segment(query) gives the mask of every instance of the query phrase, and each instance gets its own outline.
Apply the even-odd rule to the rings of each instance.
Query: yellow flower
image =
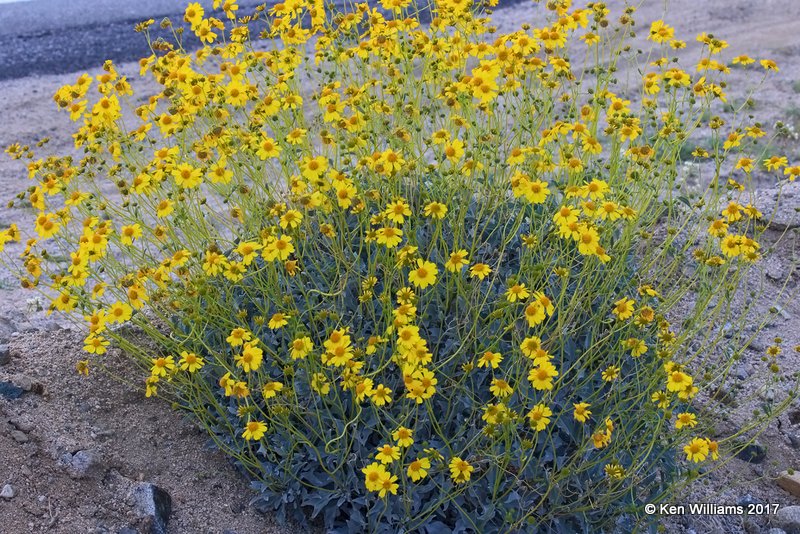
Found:
[[[409,273],[409,282],[422,289],[423,289],[435,283],[438,272],[437,266],[433,263],[422,259],[417,259],[417,268],[413,270]]]
[[[90,334],[84,341],[84,351],[91,354],[96,354],[101,355],[106,353],[106,349],[110,343],[108,340],[101,336]]]
[[[313,343],[309,336],[305,336],[303,337],[297,338],[292,341],[290,355],[293,360],[304,359],[313,349]]]
[[[234,359],[239,366],[246,372],[250,372],[258,370],[261,365],[263,357],[263,351],[255,345],[255,339],[254,342],[246,342],[243,346],[242,353],[235,356]]]
[[[662,43],[670,41],[674,36],[674,29],[666,24],[665,24],[663,20],[657,20],[651,24],[648,39],[658,43]]]
[[[172,173],[176,183],[180,187],[188,189],[196,187],[202,182],[202,169],[195,168],[188,164],[181,164],[174,169]]]
[[[449,467],[451,475],[451,479],[457,484],[465,483],[470,480],[471,475],[474,470],[474,467],[464,460],[459,457],[453,457],[449,463]]]
[[[457,272],[461,270],[465,266],[469,264],[468,258],[468,254],[466,250],[462,249],[451,253],[448,260],[445,263],[445,267],[447,271],[453,272]]]
[[[258,441],[262,439],[267,429],[267,425],[265,423],[257,421],[249,421],[245,426],[242,436],[247,440]]]
[[[532,368],[528,375],[528,379],[536,390],[553,390],[553,379],[559,375],[558,371],[553,364],[548,361],[543,361],[536,367]]]
[[[152,358],[152,362],[151,373],[152,376],[163,377],[167,376],[167,374],[175,369],[175,364],[174,360],[172,356],[165,357]]]
[[[428,217],[439,219],[443,219],[446,214],[448,210],[447,205],[437,202],[429,202],[424,208],[424,215]]]
[[[469,269],[471,277],[476,277],[480,280],[484,280],[493,270],[486,264],[482,263],[476,263]]]
[[[400,447],[395,447],[389,444],[386,444],[377,448],[378,452],[375,459],[379,460],[382,464],[390,464],[399,459],[400,455]]]
[[[388,473],[383,465],[376,462],[375,462],[365,467],[361,470],[365,477],[365,483],[367,490],[376,492],[380,490],[384,476],[388,475]]]
[[[275,381],[271,381],[264,384],[262,388],[262,396],[266,399],[272,398],[276,396],[283,388],[283,383]]]
[[[479,368],[484,367],[491,367],[492,369],[496,369],[502,361],[503,359],[502,355],[498,352],[485,351],[479,359],[477,365]]]
[[[402,239],[403,231],[397,228],[391,227],[384,227],[377,230],[376,236],[376,240],[378,244],[384,245],[388,248],[394,248],[398,246]]]
[[[526,286],[523,282],[522,284],[514,284],[507,289],[506,293],[506,297],[508,302],[512,302],[521,301],[526,299],[530,296],[530,292],[527,290]]]
[[[691,428],[697,426],[697,419],[696,415],[688,412],[684,412],[678,414],[675,425],[675,429],[682,429],[683,427],[687,427]]]
[[[396,441],[399,446],[405,448],[410,447],[414,443],[413,436],[413,432],[411,429],[400,426],[392,435],[393,439]]]
[[[387,206],[384,213],[389,220],[398,224],[403,224],[405,217],[410,216],[412,213],[408,204],[404,199],[400,198]]]
[[[374,389],[371,396],[372,402],[377,406],[382,406],[386,404],[391,402],[392,398],[391,397],[392,390],[388,388],[382,384],[378,384]]]
[[[242,328],[236,328],[231,331],[231,333],[226,339],[230,346],[233,347],[241,346],[244,342],[252,340],[252,334],[248,331]]]
[[[422,458],[418,458],[410,463],[407,470],[407,475],[412,481],[416,482],[426,477],[431,466],[429,458],[424,457]]]
[[[709,444],[707,440],[699,438],[693,438],[688,444],[684,446],[684,451],[687,456],[687,460],[697,463],[702,462],[708,456],[709,450]]]
[[[574,412],[573,413],[574,419],[581,423],[585,423],[591,415],[593,413],[588,409],[591,405],[589,403],[581,402],[582,403],[573,404],[574,408]]]
[[[182,370],[187,370],[191,373],[195,372],[202,368],[205,363],[203,359],[192,352],[182,351],[180,360],[178,362]]]
[[[625,297],[614,303],[614,308],[613,306],[612,313],[620,320],[625,320],[629,318],[633,315],[634,311],[634,307],[635,301],[629,298]]]
[[[678,370],[674,370],[668,374],[667,390],[671,392],[680,392],[691,386],[693,382],[692,378],[688,375]]]
[[[494,378],[491,383],[490,390],[496,397],[500,398],[504,398],[508,397],[513,394],[513,389],[510,385],[506,380],[502,379]]]
[[[549,407],[541,403],[539,403],[527,413],[527,416],[530,424],[533,429],[538,432],[544,430],[550,422],[550,418],[553,414]]]
[[[268,323],[268,327],[271,329],[276,330],[288,324],[288,320],[289,316],[285,314],[279,312],[272,315]]]

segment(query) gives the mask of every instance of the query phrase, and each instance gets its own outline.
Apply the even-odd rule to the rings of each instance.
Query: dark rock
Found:
[[[150,534],[166,534],[166,526],[172,510],[172,501],[170,495],[163,489],[153,484],[144,482],[135,484],[131,490],[130,495],[134,504],[134,510],[138,516],[144,518],[148,527],[146,531]]]
[[[4,365],[10,362],[10,353],[8,345],[4,344],[0,344],[0,365]]]
[[[757,441],[756,441],[747,445],[736,454],[736,457],[750,463],[759,464],[765,460],[767,453],[766,447]]]
[[[724,385],[720,385],[713,393],[711,398],[717,401],[727,405],[731,405],[735,403],[735,398],[733,394],[730,389]]]
[[[19,398],[24,392],[24,390],[10,382],[4,381],[0,381],[0,396],[1,396],[7,399],[12,400]]]
[[[793,410],[788,413],[788,417],[791,424],[795,425],[800,424],[800,410],[796,409],[794,410]]]
[[[759,504],[763,501],[754,497],[750,494],[746,494],[737,501],[737,505],[742,506],[746,506]]]
[[[792,433],[790,433],[787,435],[790,446],[795,449],[800,449],[800,435]]]

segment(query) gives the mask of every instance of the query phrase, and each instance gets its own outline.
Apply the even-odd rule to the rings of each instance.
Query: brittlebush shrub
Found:
[[[80,126],[73,139],[82,155],[36,159],[29,147],[11,146],[10,154],[26,160],[34,185],[20,196],[34,207],[36,237],[22,250],[22,284],[50,295],[51,307],[89,322],[85,348],[101,367],[106,347],[115,341],[133,358],[129,379],[143,380],[147,396],[163,395],[190,414],[253,481],[259,505],[285,518],[315,517],[337,531],[503,532],[533,528],[571,532],[605,528],[631,529],[643,518],[642,503],[665,500],[684,482],[729,456],[781,406],[779,401],[739,434],[715,441],[711,422],[697,406],[701,393],[724,380],[734,359],[726,356],[739,337],[722,335],[725,321],[742,326],[728,304],[747,271],[759,263],[762,217],[745,186],[764,149],[759,125],[716,115],[725,99],[725,41],[701,34],[698,66],[684,70],[670,55],[685,44],[660,20],[643,30],[652,48],[647,61],[625,43],[636,30],[633,7],[612,17],[602,2],[576,9],[568,0],[547,2],[550,26],[501,34],[491,27],[482,6],[447,0],[421,11],[407,0],[330,11],[320,2],[290,1],[243,16],[229,0],[218,19],[193,3],[186,9],[184,29],[164,20],[177,42],[151,38],[152,20],[139,25],[154,53],[140,62],[140,74],[158,86],[139,100],[111,62],[96,79],[85,74],[54,97]],[[707,170],[697,187],[686,185],[685,155]],[[740,56],[733,62],[768,75],[776,64]],[[780,156],[767,166],[792,180],[799,171]],[[196,52],[185,51],[182,41],[192,32],[203,44]],[[16,225],[0,234],[3,245],[22,238]],[[631,60],[634,66],[617,81],[617,65]],[[679,327],[670,322],[687,298],[695,305],[682,308]],[[685,150],[689,139],[704,139],[705,148]]]

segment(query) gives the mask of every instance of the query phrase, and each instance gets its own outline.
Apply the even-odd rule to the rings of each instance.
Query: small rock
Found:
[[[20,468],[20,472],[26,477],[30,478],[33,474],[29,467],[23,464]]]
[[[800,497],[800,473],[794,471],[790,475],[788,471],[783,471],[777,480],[777,485],[796,497]]]
[[[4,381],[0,381],[0,396],[1,396],[7,399],[12,400],[19,398],[24,392],[24,390],[10,382]]]
[[[101,471],[101,466],[96,453],[88,450],[81,450],[73,454],[68,468],[69,475],[73,478],[79,479],[88,477]]]
[[[16,491],[13,486],[9,484],[5,484],[0,491],[0,498],[7,500],[13,499],[16,495]]]
[[[13,440],[20,444],[28,442],[29,440],[28,436],[25,433],[18,430],[13,430],[9,433]]]
[[[724,385],[720,385],[712,394],[711,398],[717,401],[727,405],[731,405],[735,403],[735,398],[730,389],[730,388]]]
[[[742,506],[747,506],[751,505],[760,504],[762,501],[754,497],[750,494],[746,494],[737,501],[737,505]]]
[[[136,483],[130,491],[130,497],[133,502],[134,510],[139,516],[146,519],[150,527],[148,530],[149,534],[166,534],[166,526],[172,510],[172,502],[169,493],[159,487],[149,483]]]
[[[759,353],[765,353],[767,346],[756,338],[754,338],[748,342],[747,347],[749,349]]]
[[[754,369],[752,365],[748,364],[743,364],[738,366],[735,372],[736,377],[741,380],[745,380],[752,374]]]
[[[766,457],[767,453],[766,447],[757,441],[756,441],[747,445],[740,451],[736,455],[736,457],[747,462],[757,464],[763,462]]]
[[[800,506],[787,506],[779,509],[774,517],[775,523],[788,534],[800,534]]]
[[[4,365],[10,362],[10,352],[7,344],[0,344],[0,365]]]
[[[766,276],[771,279],[775,281],[781,281],[785,280],[786,276],[786,272],[783,268],[781,261],[770,261],[766,268]]]
[[[16,385],[23,389],[25,391],[31,391],[33,387],[33,381],[30,377],[23,375],[19,375],[15,381]]]
[[[30,423],[16,419],[12,419],[8,421],[12,425],[18,430],[27,433],[31,432],[34,428],[34,425]]]
[[[800,435],[791,433],[790,432],[787,436],[790,446],[795,449],[800,449]]]
[[[779,528],[773,527],[768,530],[766,534],[787,534],[785,531]]]

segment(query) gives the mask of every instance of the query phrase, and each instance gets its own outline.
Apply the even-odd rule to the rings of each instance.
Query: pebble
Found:
[[[71,478],[76,479],[83,479],[98,474],[103,470],[97,454],[90,450],[80,450],[73,454],[66,452],[59,457],[59,464],[65,467]]]
[[[800,506],[787,506],[779,509],[774,517],[776,525],[788,534],[800,534]]]
[[[22,444],[28,442],[29,440],[28,436],[24,432],[17,430],[11,430],[10,435],[15,442]]]
[[[735,372],[736,377],[741,380],[745,380],[752,374],[754,369],[752,365],[748,364],[743,364],[738,366]]]
[[[16,495],[16,491],[14,487],[10,484],[5,484],[0,491],[0,498],[7,500],[13,499]]]

